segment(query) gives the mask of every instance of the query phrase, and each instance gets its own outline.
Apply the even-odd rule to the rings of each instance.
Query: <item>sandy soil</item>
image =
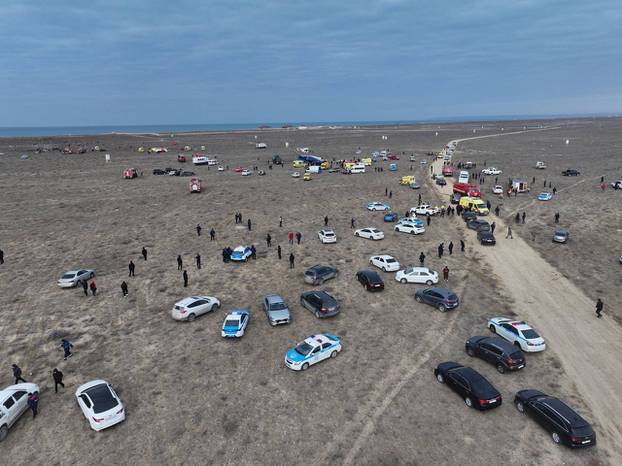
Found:
[[[50,463],[92,464],[104,457],[111,463],[310,463],[419,464],[466,463],[615,463],[617,452],[606,441],[611,425],[601,418],[601,406],[591,403],[577,379],[578,365],[568,366],[556,349],[528,357],[528,366],[522,373],[501,375],[483,361],[467,359],[463,341],[471,335],[486,334],[485,321],[492,314],[522,314],[523,300],[497,263],[469,241],[466,253],[435,258],[437,244],[467,238],[457,219],[435,218],[425,234],[414,238],[394,233],[379,213],[368,213],[363,206],[370,200],[386,200],[400,213],[415,205],[418,192],[398,185],[399,175],[415,173],[423,182],[429,169],[418,164],[428,150],[437,150],[448,140],[484,134],[518,130],[533,121],[497,124],[298,131],[136,137],[127,135],[0,141],[0,178],[3,188],[0,246],[5,252],[5,264],[0,267],[0,329],[6,343],[0,350],[6,369],[3,383],[10,384],[10,364],[16,362],[42,387],[40,416],[34,421],[24,415],[1,447],[15,464]],[[401,159],[398,173],[372,171],[362,175],[321,174],[308,183],[290,177],[290,167],[270,169],[265,177],[221,173],[202,167],[191,168],[205,181],[206,191],[198,196],[187,193],[187,178],[151,176],[154,167],[176,166],[174,140],[179,145],[205,146],[230,166],[267,166],[268,157],[278,152],[290,163],[296,146],[308,146],[326,158],[349,158],[358,146],[365,152],[385,147],[418,155],[415,164]],[[416,264],[420,251],[425,251],[430,266],[439,271],[446,263],[451,270],[450,283],[463,300],[459,310],[445,315],[413,301],[415,286],[399,284],[387,273],[385,292],[372,295],[361,290],[354,277],[373,253],[392,252],[404,264]],[[535,386],[567,399],[596,424],[602,444],[593,450],[575,451],[555,447],[539,427],[518,415],[511,403],[515,390]],[[483,372],[503,393],[505,405],[487,414],[470,411],[454,394],[435,383],[431,369],[444,359],[465,362]],[[126,422],[99,434],[90,430],[73,397],[76,386],[98,376],[116,385],[129,413]],[[298,305],[299,293],[309,288],[302,282],[302,270],[317,263],[333,263],[342,274],[324,287],[341,299],[343,310],[337,318],[320,322]],[[282,364],[283,352],[304,337],[317,331],[331,331],[343,337],[344,350],[338,358],[301,373],[290,372]],[[263,259],[243,265],[223,264],[219,256],[223,246],[254,242],[265,249],[264,236],[269,232],[287,256],[293,250],[297,261],[294,271],[277,259],[274,246]],[[177,299],[200,292],[221,298],[223,309],[189,324],[171,321],[168,311]],[[96,268],[99,296],[86,298],[79,290],[59,290],[54,283],[63,270],[79,266]],[[272,329],[259,309],[261,297],[268,292],[282,293],[293,309],[293,324]],[[249,305],[254,315],[247,335],[239,341],[222,341],[219,332],[226,310]],[[101,153],[66,155],[33,152],[34,144],[66,144],[104,145],[113,158],[107,165]],[[388,238],[378,243],[352,237],[350,218],[355,217],[359,227],[370,225],[383,228]],[[316,236],[327,214],[341,241],[336,245],[320,245]],[[137,263],[136,278],[129,279],[130,297],[123,300],[119,287],[131,258]],[[55,396],[50,373],[57,366],[66,374],[67,390]],[[75,356],[65,362],[57,347],[60,334],[75,342]],[[137,146],[165,145],[173,149],[166,155],[137,154]],[[185,290],[174,259],[182,253],[191,280]],[[233,215],[237,211],[253,220],[253,231],[235,227]],[[146,174],[136,180],[121,180],[121,170],[134,165]],[[439,196],[426,180],[421,192],[424,200],[441,203]],[[289,246],[285,238],[289,230],[303,232],[302,245]],[[560,122],[569,131],[585,131],[583,122]],[[269,145],[268,151],[254,150],[255,136]],[[204,267],[197,271],[192,259],[199,251]],[[214,243],[204,234],[213,226],[218,234]],[[139,255],[143,245],[150,251],[147,263]],[[193,227],[202,224],[204,235],[198,238]],[[393,191],[392,199],[384,198],[385,187]],[[284,217],[284,228],[278,228],[278,215]]]

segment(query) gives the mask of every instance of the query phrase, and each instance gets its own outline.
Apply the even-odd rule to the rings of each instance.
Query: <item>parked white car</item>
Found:
[[[297,171],[294,172],[290,175],[295,178],[299,178],[301,176],[299,172]]]
[[[380,230],[375,228],[369,227],[367,228],[358,229],[354,231],[355,236],[373,240],[382,240],[384,237],[384,233]]]
[[[519,347],[523,352],[536,352],[543,351],[547,348],[544,339],[524,321],[518,321],[504,317],[495,317],[488,320],[488,328],[494,333],[514,344]]]
[[[65,272],[58,281],[58,286],[64,288],[68,288],[77,286],[82,284],[82,281],[86,280],[87,281],[95,276],[95,270],[91,269],[79,269]]]
[[[0,443],[6,438],[9,430],[28,408],[27,401],[28,393],[39,393],[39,388],[36,384],[30,383],[20,383],[22,384],[11,385],[0,391]]]
[[[410,283],[425,284],[429,286],[433,284],[437,284],[439,280],[438,272],[433,271],[425,267],[411,267],[398,271],[395,277],[396,280],[403,284]]]
[[[391,210],[390,205],[379,202],[371,202],[367,204],[367,209],[371,211],[389,211]]]
[[[395,225],[394,230],[397,232],[401,232],[410,234],[415,235],[421,234],[425,232],[425,228],[416,225],[411,223],[399,223]]]
[[[216,310],[220,307],[220,302],[217,298],[209,296],[190,296],[176,303],[171,311],[171,315],[173,319],[181,321],[193,321],[198,316]]]
[[[336,235],[334,231],[330,229],[324,229],[318,232],[318,236],[320,240],[323,244],[332,243],[336,243],[337,239]]]
[[[226,171],[224,170],[226,169],[222,166],[218,166],[217,170],[220,172]]]
[[[381,269],[386,272],[392,272],[396,271],[400,269],[400,265],[398,261],[393,256],[389,255],[378,255],[376,256],[371,256],[369,260],[370,264]]]
[[[493,167],[489,167],[482,170],[481,173],[485,175],[497,175],[502,174],[502,171],[498,169]]]
[[[244,169],[241,173],[242,176],[251,176],[252,174],[252,172],[250,170],[246,169]]]
[[[499,185],[495,185],[492,189],[493,194],[503,194],[504,190],[503,186]]]
[[[438,209],[433,207],[427,204],[423,204],[418,206],[410,209],[411,214],[420,215],[431,216],[435,215],[440,212],[439,211]]]
[[[109,383],[103,380],[99,379],[82,385],[76,390],[75,394],[78,404],[93,430],[98,431],[105,429],[125,420],[125,412],[123,404]]]

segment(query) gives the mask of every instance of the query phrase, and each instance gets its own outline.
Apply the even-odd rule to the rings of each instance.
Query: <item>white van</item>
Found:
[[[357,163],[357,164],[352,165],[350,169],[350,173],[354,174],[359,173],[365,173],[365,165],[361,163]]]
[[[310,165],[307,170],[309,173],[313,173],[315,174],[320,173],[320,167],[317,165]]]
[[[461,183],[467,183],[469,182],[469,178],[470,176],[468,171],[460,171],[459,173],[458,182]]]

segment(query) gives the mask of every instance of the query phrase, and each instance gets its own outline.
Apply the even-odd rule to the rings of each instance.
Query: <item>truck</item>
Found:
[[[458,177],[458,182],[460,183],[467,184],[469,180],[470,176],[470,175],[468,171],[460,171]]]
[[[311,165],[319,165],[324,161],[321,157],[313,155],[304,154],[300,154],[302,155],[299,155],[298,159]]]
[[[476,185],[471,185],[467,183],[454,183],[453,188],[453,193],[457,193],[463,196],[474,198],[481,198],[481,193],[480,186]]]
[[[202,181],[195,177],[191,177],[189,184],[189,189],[190,193],[200,193],[202,189],[201,182]]]
[[[512,190],[518,193],[530,192],[530,189],[527,181],[522,179],[513,179],[511,184]]]

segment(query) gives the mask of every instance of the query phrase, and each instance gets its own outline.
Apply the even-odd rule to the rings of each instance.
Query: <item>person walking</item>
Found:
[[[302,235],[300,232],[296,232],[296,240],[298,245],[300,244]]]
[[[443,277],[445,281],[448,281],[449,277],[449,269],[447,265],[443,268],[442,273],[443,271]]]
[[[128,265],[128,268],[129,272],[128,277],[134,277],[135,275],[135,265],[132,260],[131,260]]]
[[[388,196],[388,189],[389,188],[385,187],[385,197]]]
[[[235,224],[239,224],[240,222],[239,218],[239,214],[237,211],[235,214]]]
[[[461,238],[460,242],[461,248],[461,252],[465,253],[465,244],[463,240]]]
[[[85,296],[88,296],[88,280],[83,280],[81,281],[83,289]]]
[[[33,392],[29,393],[28,394],[27,403],[33,414],[33,419],[37,416],[38,412],[38,406],[39,398],[37,394]]]
[[[121,288],[123,296],[126,297],[128,294],[128,286],[126,282],[124,280],[121,284]]]
[[[55,393],[58,393],[58,386],[60,385],[64,390],[65,386],[63,382],[63,373],[56,368],[52,370],[52,376],[54,381],[55,389]]]
[[[511,238],[509,239],[513,239],[512,232],[512,230],[510,226],[508,226],[506,237],[506,239]]]
[[[452,241],[451,240],[448,246],[449,255],[452,255],[453,250],[454,246]]]
[[[495,215],[498,217],[499,216],[500,208],[499,206],[496,206],[494,212],[495,210]]]
[[[596,308],[595,312],[598,318],[600,318],[603,316],[601,315],[604,305],[603,301],[600,298],[599,297],[596,304]]]
[[[282,250],[280,245],[277,246],[277,251],[278,259],[281,260],[282,258]]]
[[[68,340],[63,338],[61,341],[61,346],[64,352],[64,360],[72,356],[71,348],[73,348],[73,344],[69,341]]]
[[[188,275],[186,270],[183,270],[183,274],[182,275],[183,279],[184,287],[187,287],[188,285]]]
[[[443,243],[440,243],[438,247],[438,257],[439,259],[442,258],[444,251]]]
[[[212,227],[210,230],[210,241],[214,241],[216,236],[216,233],[214,228]]]
[[[179,271],[183,269],[183,261],[181,255],[178,255],[177,258],[177,270]]]
[[[252,244],[250,250],[251,248],[251,258],[254,260],[256,260],[256,249],[254,245],[255,244]]]
[[[351,218],[351,228],[355,228],[355,218]]]
[[[325,227],[328,226],[328,220],[329,222],[328,216],[325,216],[324,219],[324,225]]]
[[[0,265],[4,264],[4,251],[0,249]]]
[[[291,231],[289,232],[288,233],[288,240],[289,244],[293,244],[294,233]]]
[[[557,190],[555,186],[552,191],[554,196],[555,195],[556,195]]]
[[[418,205],[421,205],[422,199],[422,198],[421,194],[418,194]]]
[[[517,212],[515,216],[515,223],[518,224],[520,223],[520,214]]]
[[[12,366],[12,370],[15,381],[15,384],[18,384],[20,381],[24,383],[28,383],[27,382],[26,380],[22,378],[22,370],[17,364],[13,364]]]
[[[526,212],[523,212],[521,218],[522,216],[522,224],[525,224],[526,214]]]
[[[557,225],[559,222],[560,215],[558,211],[557,213],[555,213],[554,217],[554,221]]]
[[[95,280],[91,280],[89,287],[91,291],[93,296],[96,296],[97,288]]]
[[[269,233],[266,235],[266,239],[267,247],[271,247],[271,235]]]
[[[496,227],[496,223],[493,221],[491,225],[491,232],[493,235]]]
[[[201,269],[201,257],[199,253],[197,253],[195,257],[195,260],[197,269]]]
[[[252,225],[250,217],[247,221],[247,225],[248,231],[252,231]]]
[[[289,260],[289,268],[292,269],[294,268],[295,262],[295,257],[293,253],[290,253]]]
[[[389,198],[392,199],[392,191],[389,191]]]
[[[201,235],[201,231],[202,229],[200,225],[200,224],[197,224],[196,228],[197,234],[200,238]]]
[[[429,215],[426,216],[427,225],[429,228],[431,221],[431,216]]]
[[[283,219],[281,215],[279,218],[279,227],[281,227],[282,229],[283,223]]]
[[[146,248],[144,247],[143,247],[141,252],[143,257],[146,262],[148,254],[148,253]]]
[[[419,258],[420,266],[422,267],[424,266],[425,256],[424,252],[421,252]]]

